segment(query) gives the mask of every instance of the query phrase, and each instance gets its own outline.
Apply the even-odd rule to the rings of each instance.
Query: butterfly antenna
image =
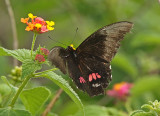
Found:
[[[71,43],[72,45],[74,41],[78,31],[78,26],[76,29],[76,32],[72,41]]]
[[[50,39],[54,41],[63,45],[67,46],[69,46],[65,44],[60,42],[53,39],[49,36],[48,36]]]

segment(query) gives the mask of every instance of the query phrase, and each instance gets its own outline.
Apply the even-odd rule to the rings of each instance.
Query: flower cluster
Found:
[[[37,54],[35,58],[36,61],[40,62],[44,62],[45,60],[44,56],[40,54]]]
[[[39,62],[40,63],[45,62],[45,61],[47,58],[49,54],[49,50],[45,48],[41,48],[40,45],[36,52],[35,60]]]
[[[53,30],[55,29],[51,26],[54,26],[56,24],[52,21],[45,21],[43,18],[32,15],[34,14],[29,13],[28,16],[28,18],[21,18],[21,22],[24,23],[28,24],[27,25],[26,29],[24,30],[28,31],[32,31],[38,33],[42,33],[47,32],[51,30]]]
[[[20,66],[21,67],[15,66],[15,68],[11,70],[11,74],[8,76],[11,77],[14,81],[19,82],[21,81],[22,71],[22,67]]]
[[[48,56],[49,54],[49,50],[45,48],[41,48],[40,51],[43,55]]]
[[[112,90],[108,90],[107,92],[107,96],[108,95],[115,98],[120,100],[125,101],[128,95],[129,97],[130,93],[130,89],[132,88],[133,84],[125,82],[123,82],[115,84]]]

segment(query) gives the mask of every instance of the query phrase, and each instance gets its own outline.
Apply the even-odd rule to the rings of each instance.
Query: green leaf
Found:
[[[1,76],[1,78],[5,84],[6,83],[10,88],[10,89],[14,89],[12,90],[16,91],[18,90],[18,88],[14,86],[9,82],[5,76]]]
[[[137,110],[133,112],[133,114],[132,112],[130,116],[157,116],[152,113],[150,112],[145,112],[141,110]]]
[[[9,82],[5,76],[1,76],[1,79],[7,84],[1,84],[0,87],[0,92],[3,96],[3,92],[1,91],[3,91],[8,94],[3,97],[3,102],[2,103],[3,107],[8,106],[10,102],[16,93],[18,89],[18,88],[14,86]]]
[[[85,107],[85,110],[86,116],[128,116],[124,113],[121,113],[123,112],[116,110],[118,109],[106,107],[95,105],[91,105],[93,106],[89,106]],[[81,112],[77,112],[74,116],[82,116],[83,114]]]
[[[0,56],[12,56],[22,62],[27,59],[31,59],[31,55],[30,50],[24,49],[10,50],[6,49],[2,47],[0,47]]]
[[[82,103],[80,99],[76,93],[70,86],[66,81],[67,80],[65,80],[60,76],[56,74],[53,72],[48,72],[41,75],[42,76],[43,76],[51,80],[63,89],[71,98],[83,111],[84,113],[84,108]]]
[[[154,110],[154,109],[151,105],[147,104],[143,104],[145,105],[141,106],[142,109]]]
[[[33,60],[28,59],[24,61],[22,65],[22,76],[21,77],[22,79],[27,76],[31,74],[37,70],[40,70],[42,66],[40,65],[42,64],[38,64],[38,63],[33,61]]]
[[[21,92],[20,97],[23,103],[27,110],[29,110],[32,114],[32,115],[36,116],[35,115],[39,110],[41,107],[45,102],[48,98],[50,94],[50,92],[47,88],[43,87],[37,87],[35,88],[34,88],[22,91],[22,94]]]
[[[6,49],[2,47],[0,47],[0,56],[10,56],[10,54],[8,54]]]
[[[24,110],[15,109],[7,108],[0,108],[0,116],[31,116],[31,115],[28,111]]]
[[[137,110],[133,112],[130,116],[159,116],[160,114],[160,102],[159,104],[158,100],[156,100],[153,102],[149,101],[149,104],[145,104],[142,106],[141,107],[141,108],[146,109],[148,109],[147,112],[141,110]]]
[[[2,95],[8,95],[11,91],[10,87],[7,85],[3,83],[1,84],[0,85],[0,95],[4,96]]]

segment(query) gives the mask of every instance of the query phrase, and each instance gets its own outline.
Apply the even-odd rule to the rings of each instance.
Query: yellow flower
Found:
[[[46,21],[46,23],[50,26],[52,26],[56,24],[52,21]]]
[[[56,24],[52,21],[46,21],[47,25],[47,29],[50,30],[54,30],[54,28],[52,26]]]
[[[38,16],[33,16],[32,12],[31,14],[30,12],[28,15],[29,18],[33,19],[37,17]]]
[[[48,25],[47,24],[47,29],[50,30],[54,30],[54,28]]]
[[[42,27],[42,25],[38,23],[37,24],[36,22],[35,27],[39,28],[38,29]]]

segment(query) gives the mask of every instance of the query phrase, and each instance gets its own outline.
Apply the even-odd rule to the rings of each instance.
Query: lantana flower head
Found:
[[[45,48],[41,48],[40,50],[42,54],[44,54],[46,56],[50,55],[49,54],[49,50]]]
[[[45,49],[45,45],[44,47],[41,47],[40,44],[36,51],[35,60],[35,61],[39,61],[37,62],[42,63],[46,61],[48,57],[49,53],[49,51],[46,47]]]
[[[44,62],[45,62],[45,59],[43,55],[39,54],[37,54],[35,58],[35,60],[39,62],[39,63]]]
[[[27,25],[26,29],[24,30],[28,31],[32,31],[34,32],[41,33],[47,32],[55,29],[54,28],[53,26],[56,24],[52,21],[45,21],[43,18],[35,16],[31,13],[29,13],[28,16],[28,18],[21,18],[21,22],[24,23],[28,24]]]
[[[133,84],[125,82],[123,82],[115,84],[112,90],[109,90],[106,92],[108,96],[110,96],[120,100],[125,101],[130,94],[130,90],[133,86]]]

